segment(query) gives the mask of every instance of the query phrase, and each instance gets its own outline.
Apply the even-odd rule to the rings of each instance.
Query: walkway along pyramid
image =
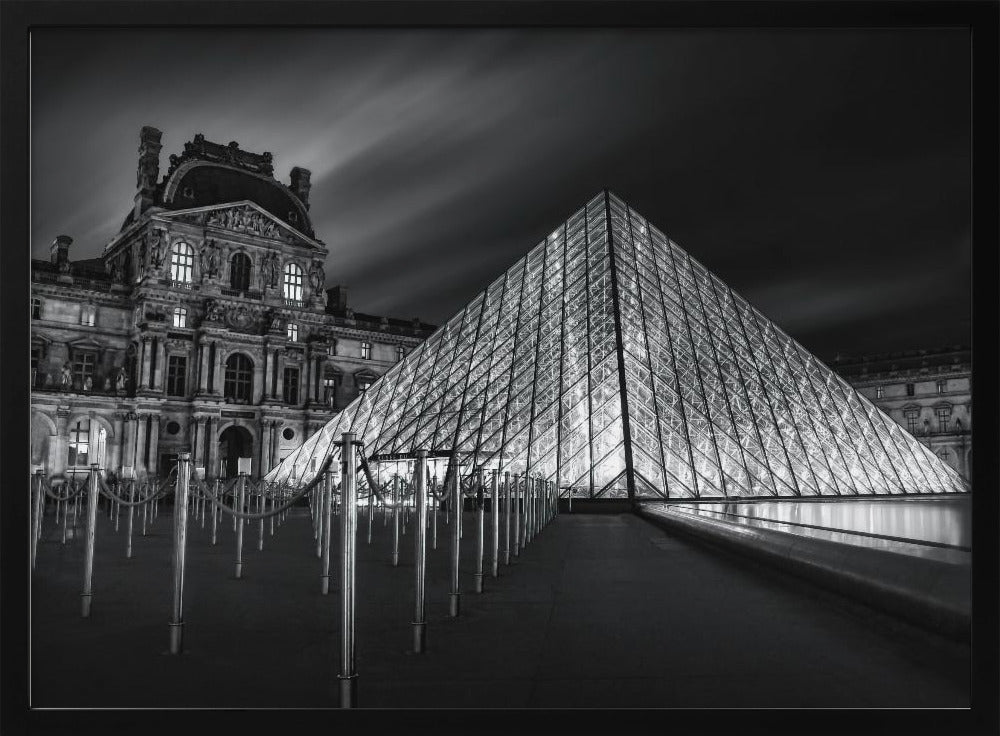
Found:
[[[616,196],[604,191],[576,213],[274,469],[266,479],[296,483],[309,480],[346,430],[357,434],[370,460],[397,459],[424,449],[439,457],[455,451],[463,476],[479,465],[556,481],[563,495],[660,498],[839,496],[960,492],[970,490],[957,473]]]

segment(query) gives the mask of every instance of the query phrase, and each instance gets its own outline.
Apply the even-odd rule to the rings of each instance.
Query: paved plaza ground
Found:
[[[668,534],[632,514],[561,514],[495,580],[487,578],[484,594],[472,593],[474,531],[472,514],[466,514],[462,553],[462,616],[448,618],[448,529],[440,518],[437,551],[428,550],[428,653],[412,655],[413,529],[402,537],[400,565],[390,566],[391,530],[376,516],[374,544],[366,545],[364,518],[359,524],[357,606],[358,704],[368,708],[673,707],[966,707],[969,703],[969,648],[916,630],[795,580]],[[125,516],[116,534],[103,509],[99,514],[92,617],[79,617],[83,537],[62,544],[49,515],[32,586],[31,702],[34,707],[337,707],[339,596],[320,594],[320,570],[307,510],[295,509],[258,552],[256,522],[245,528],[244,580],[233,579],[234,537],[230,521],[220,525],[218,546],[210,547],[208,523],[191,521],[185,595],[185,654],[167,655],[171,586],[172,512],[165,506],[145,538],[136,531],[133,559],[125,559]]]

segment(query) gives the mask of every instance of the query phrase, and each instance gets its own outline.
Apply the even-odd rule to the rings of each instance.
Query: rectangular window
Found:
[[[96,361],[96,353],[92,352],[74,351],[72,370],[74,387],[78,389],[87,388],[88,378],[91,384],[95,373]]]
[[[366,377],[362,378],[357,378],[357,385],[360,393],[365,393],[372,383],[372,379]]]
[[[947,392],[947,379],[937,380],[936,387],[939,394]]]
[[[87,466],[89,457],[89,441],[90,425],[89,420],[80,420],[70,427],[68,451],[68,466]]]
[[[949,408],[939,408],[935,411],[938,421],[938,432],[944,433],[948,431],[948,427],[951,411]]]
[[[370,360],[372,356],[372,344],[367,341],[361,341],[361,355],[362,359]]]
[[[41,299],[36,297],[31,299],[31,315],[33,319],[41,319]]]
[[[299,403],[299,368],[294,366],[285,366],[283,376],[283,399],[285,403],[294,405]]]
[[[884,394],[884,388],[881,386],[877,386],[876,389],[876,398],[879,399],[883,398]]]
[[[916,434],[917,428],[918,412],[911,411],[906,413],[905,415],[907,426],[907,430],[912,434]]]
[[[914,396],[915,392],[915,385],[912,383],[906,383],[906,396]]]
[[[88,326],[94,326],[96,315],[96,307],[93,305],[83,305],[81,309],[81,325]]]
[[[187,356],[177,355],[169,355],[167,365],[167,395],[174,396],[186,396],[186,390]]]
[[[173,311],[173,327],[185,328],[187,326],[186,322],[187,312],[186,308],[180,307],[176,307]]]
[[[297,324],[293,323],[288,323],[287,328],[287,338],[289,341],[298,342],[298,328]]]
[[[396,351],[396,358],[397,362],[402,361],[405,355],[405,349],[401,346],[397,346]]]

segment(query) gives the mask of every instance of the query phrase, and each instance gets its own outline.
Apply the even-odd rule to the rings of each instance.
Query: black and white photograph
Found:
[[[790,3],[620,3],[554,3],[427,3],[341,4],[260,2],[184,3],[36,4],[52,18],[13,1],[3,6],[27,34],[4,53],[6,89],[26,89],[24,110],[5,111],[5,259],[5,346],[4,411],[6,484],[5,532],[16,527],[23,564],[7,554],[5,605],[24,608],[25,630],[3,634],[25,652],[17,676],[33,717],[99,714],[137,727],[163,711],[318,710],[331,728],[341,712],[458,711],[489,730],[481,710],[530,732],[566,713],[568,725],[613,710],[666,728],[672,713],[795,712],[800,723],[828,710],[919,724],[923,710],[955,720],[948,733],[989,732],[998,714],[982,697],[996,676],[996,629],[996,246],[996,71],[972,73],[996,55],[997,3],[956,3],[934,20],[923,3],[822,3],[812,24]]]

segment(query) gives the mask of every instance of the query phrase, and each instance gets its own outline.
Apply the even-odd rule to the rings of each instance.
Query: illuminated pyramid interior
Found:
[[[792,497],[964,492],[970,489],[957,473],[615,195],[603,191],[526,254],[448,322],[269,473],[266,479],[297,484],[310,480],[346,430],[356,433],[372,462],[410,457],[420,448],[440,457],[455,453],[463,477],[479,466],[556,481],[562,496],[656,498]]]

